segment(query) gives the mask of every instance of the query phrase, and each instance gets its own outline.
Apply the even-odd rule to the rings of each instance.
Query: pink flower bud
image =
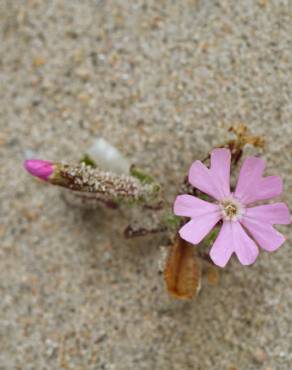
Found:
[[[52,162],[41,160],[35,160],[31,159],[33,160],[27,160],[24,162],[24,166],[27,171],[32,175],[44,180],[47,181],[49,177],[50,177],[54,170]]]

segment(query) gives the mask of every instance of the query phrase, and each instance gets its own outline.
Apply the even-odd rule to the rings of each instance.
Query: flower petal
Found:
[[[271,225],[278,224],[291,224],[291,218],[290,214],[289,209],[285,203],[275,203],[273,204],[264,205],[248,208],[245,211],[244,218],[258,219],[259,220],[266,223],[270,223]]]
[[[189,182],[196,188],[218,200],[222,199],[230,194],[229,186],[230,174],[230,151],[227,149],[214,149],[211,153],[211,168],[209,169],[200,161],[195,161],[192,165],[189,172]]]
[[[255,219],[246,217],[244,216],[240,221],[245,228],[249,231],[251,235],[260,246],[267,251],[270,252],[277,250],[285,241],[285,237],[279,232],[271,226],[271,224]]]
[[[248,157],[243,163],[240,172],[235,192],[235,196],[243,202],[247,203],[249,199],[249,196],[252,196],[255,189],[255,185],[257,185],[261,177],[262,177],[265,166],[265,161],[262,159],[254,157]]]
[[[283,191],[283,182],[280,176],[270,176],[262,178],[259,184],[259,188],[251,201],[251,202],[255,201],[264,200],[270,199],[279,196]]]
[[[248,204],[256,201],[270,199],[277,196],[281,194],[283,187],[281,178],[278,176],[274,176],[262,177],[265,166],[265,161],[262,159],[254,157],[248,157],[244,162],[240,171],[240,172],[235,192],[235,196],[244,204]]]
[[[233,252],[235,252],[239,260],[242,265],[249,265],[255,262],[258,254],[258,249],[254,241],[250,238],[242,227],[239,222],[225,221],[219,234],[210,252],[210,256],[214,263],[220,267],[224,267],[230,258]]]
[[[231,226],[230,222],[223,222],[223,225],[218,236],[215,241],[210,251],[210,256],[213,262],[217,265],[221,267],[225,267],[230,258],[234,251],[232,240],[232,235]]]
[[[186,195],[181,195],[177,196],[174,205],[174,213],[179,216],[184,216],[193,218],[202,216],[206,214],[206,213],[219,212],[219,206],[208,202],[193,196],[185,194]]]
[[[239,260],[242,265],[250,265],[254,263],[259,253],[258,247],[257,246],[255,242],[250,238],[246,232],[242,227],[239,222],[234,222],[233,225],[233,234],[235,245],[235,252]]]
[[[218,212],[212,212],[214,213],[209,213],[192,219],[179,230],[179,235],[180,233],[181,238],[193,244],[197,244],[201,242],[203,238],[207,235],[220,219],[222,215]]]
[[[189,181],[194,187],[216,199],[220,199],[220,191],[218,190],[215,182],[211,172],[210,171],[202,162],[197,160],[191,166],[189,172],[189,178],[188,176]]]
[[[212,150],[211,155],[211,171],[216,181],[220,187],[223,197],[228,197],[230,194],[230,174],[231,158],[231,154],[230,150],[223,148],[219,148],[221,149],[216,149]]]

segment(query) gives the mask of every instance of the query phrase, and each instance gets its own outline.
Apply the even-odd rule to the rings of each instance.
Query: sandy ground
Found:
[[[210,286],[204,281],[200,296],[191,302],[177,302],[167,296],[157,265],[163,235],[126,242],[121,235],[128,214],[106,210],[87,212],[71,208],[61,201],[58,189],[41,184],[27,175],[22,168],[22,159],[33,154],[44,159],[76,161],[97,136],[103,137],[116,146],[134,162],[151,172],[166,186],[168,200],[173,200],[176,185],[194,159],[201,158],[208,149],[226,139],[226,128],[240,121],[244,122],[257,134],[264,134],[268,143],[266,155],[269,174],[282,174],[285,181],[285,201],[292,203],[291,145],[292,141],[292,56],[291,52],[292,4],[290,0],[152,1],[0,0],[1,43],[0,76],[1,80],[0,101],[0,182],[0,239],[0,370],[76,369],[81,370],[290,370],[292,366],[292,300],[291,285],[292,237],[291,228],[283,229],[290,240],[275,254],[262,253],[253,267],[243,268],[234,260],[222,274],[219,286]]]

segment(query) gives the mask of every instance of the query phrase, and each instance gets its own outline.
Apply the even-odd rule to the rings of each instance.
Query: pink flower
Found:
[[[27,160],[24,162],[24,166],[27,171],[34,176],[38,177],[43,180],[47,181],[50,176],[53,172],[54,170],[53,163],[48,161],[41,160],[37,160],[31,159],[33,160]]]
[[[275,251],[284,243],[285,239],[283,235],[273,228],[273,224],[289,224],[291,219],[288,207],[285,203],[277,203],[264,205],[252,206],[254,202],[265,200],[278,196],[282,193],[283,186],[281,178],[277,176],[262,177],[265,166],[265,160],[254,157],[248,157],[244,162],[241,169],[235,191],[230,192],[230,176],[231,154],[229,149],[214,149],[211,153],[211,165],[209,170],[201,161],[195,161],[192,165],[189,172],[189,182],[196,188],[214,198],[215,202],[211,203],[187,194],[177,196],[174,205],[174,211],[176,215],[189,217],[192,219],[180,229],[179,234],[185,240],[193,244],[198,244],[221,219],[223,224],[218,236],[211,249],[210,256],[214,263],[221,267],[225,266],[234,252],[242,265],[249,265],[254,263],[258,255],[258,245],[269,252]]]

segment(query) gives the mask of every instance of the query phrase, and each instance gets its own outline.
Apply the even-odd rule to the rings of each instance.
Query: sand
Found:
[[[253,267],[243,267],[234,259],[222,273],[218,286],[208,285],[205,278],[199,296],[191,302],[177,302],[166,294],[163,280],[158,271],[159,247],[165,240],[164,234],[127,241],[121,235],[129,217],[127,211],[104,210],[86,211],[70,207],[61,200],[59,190],[36,181],[21,168],[23,159],[31,156],[52,160],[76,161],[98,136],[106,139],[124,153],[130,160],[151,173],[164,185],[169,202],[173,201],[177,185],[193,160],[200,158],[210,149],[228,139],[227,127],[242,121],[256,134],[265,135],[267,146],[264,157],[268,162],[266,174],[281,174],[285,182],[285,193],[282,198],[291,205],[292,199],[292,116],[291,101],[292,55],[291,51],[292,5],[290,0],[154,1],[0,0],[1,41],[0,46],[0,179],[0,237],[0,370],[55,370],[59,369],[92,370],[286,370],[292,369],[292,298],[291,289],[292,233],[290,227],[282,228],[289,241],[274,254],[262,253]]]

